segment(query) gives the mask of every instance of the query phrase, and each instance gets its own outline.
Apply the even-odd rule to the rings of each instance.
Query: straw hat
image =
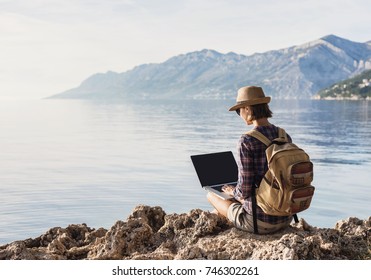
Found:
[[[229,110],[230,111],[234,111],[240,108],[251,105],[255,105],[260,104],[269,103],[271,99],[271,97],[266,97],[261,87],[251,86],[246,86],[239,89],[236,101],[236,105],[232,106]]]

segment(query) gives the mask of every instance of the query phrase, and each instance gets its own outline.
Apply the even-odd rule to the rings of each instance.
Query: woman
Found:
[[[235,200],[223,200],[210,192],[206,196],[215,209],[214,212],[226,217],[238,228],[250,232],[254,232],[253,210],[252,201],[254,194],[254,188],[259,185],[265,174],[268,169],[265,152],[266,146],[258,140],[244,133],[240,139],[238,145],[238,157],[237,162],[239,171],[238,174],[238,181],[236,187],[230,186],[224,186],[223,191],[234,196]],[[258,131],[265,135],[268,139],[272,140],[278,137],[278,127],[269,122],[268,118],[272,117],[272,113],[269,108],[270,97],[266,97],[261,87],[251,86],[239,88],[237,98],[237,103],[228,111],[236,111],[247,125],[254,125],[253,129]],[[289,226],[293,216],[273,216],[265,214],[259,206],[256,206],[257,227],[260,234],[272,233]],[[290,142],[291,138],[287,135]]]

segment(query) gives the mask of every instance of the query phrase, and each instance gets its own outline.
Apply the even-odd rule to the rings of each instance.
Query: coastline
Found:
[[[163,208],[137,205],[125,221],[118,221],[108,230],[103,228],[95,229],[89,227],[85,224],[70,225],[66,228],[55,227],[50,229],[44,234],[38,237],[14,242],[0,246],[0,260],[131,260],[188,260],[197,259],[220,260],[241,260],[245,259],[258,260],[371,260],[371,215],[368,219],[363,220],[353,217],[338,222],[334,228],[318,228],[310,225],[302,218],[298,224],[293,224],[285,230],[269,235],[257,235],[244,232],[233,227],[227,220],[209,212],[198,209],[192,209],[189,213],[173,214],[166,214]]]
[[[322,97],[317,95],[312,98],[314,100],[327,100],[344,101],[370,101],[371,99],[371,97],[369,97],[363,98],[359,96],[345,97],[341,96],[333,97]]]

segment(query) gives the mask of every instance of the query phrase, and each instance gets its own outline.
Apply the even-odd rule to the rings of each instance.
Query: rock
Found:
[[[50,229],[44,234],[34,239],[27,239],[23,241],[17,241],[0,247],[0,260],[10,259],[17,260],[46,260],[69,259],[82,259],[86,258],[91,246],[97,238],[104,236],[107,230],[101,228],[97,230],[89,228],[85,223],[80,225],[71,225],[64,229],[59,227],[57,227]]]
[[[212,213],[198,209],[193,209],[189,213],[175,214],[166,214],[161,207],[154,207],[138,205],[125,221],[118,221],[108,230],[101,228],[96,230],[89,228],[86,224],[76,225],[71,225],[66,228],[55,227],[49,230],[44,234],[34,239],[27,239],[0,246],[0,260],[19,259],[30,260],[45,259],[127,259],[150,260],[194,259],[225,260],[241,259],[270,260],[282,259],[289,260],[300,260],[371,259],[371,216],[366,221],[355,218],[339,221],[333,229],[325,228],[317,228],[310,225],[303,219],[280,232],[268,235],[257,235],[239,230],[233,227],[228,220]]]

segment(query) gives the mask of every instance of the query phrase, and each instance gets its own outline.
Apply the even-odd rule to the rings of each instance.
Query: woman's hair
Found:
[[[272,117],[272,113],[273,114],[269,107],[270,106],[266,103],[262,104],[259,104],[250,106],[251,114],[251,120],[257,120],[263,118],[268,118]]]

